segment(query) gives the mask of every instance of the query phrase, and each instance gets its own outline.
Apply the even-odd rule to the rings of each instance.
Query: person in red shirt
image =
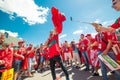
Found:
[[[29,44],[28,48],[26,49],[27,53],[27,56],[26,56],[28,59],[28,76],[31,77],[33,76],[31,72],[32,70],[32,66],[34,65],[32,65],[34,62],[33,58],[35,58],[35,49],[34,49],[32,44]],[[26,64],[27,64],[27,63],[26,62]]]
[[[11,49],[10,49],[8,44],[7,43],[3,43],[2,45],[2,49],[0,49],[0,78],[2,73],[3,72],[7,69],[8,69],[12,68],[13,54]]]
[[[93,71],[92,69],[93,75],[94,76],[99,76],[98,70],[100,66],[99,64],[98,55],[98,46],[97,45],[93,46],[91,45],[94,45],[96,40],[94,40],[96,39],[92,37],[91,34],[87,34],[86,36],[90,43],[89,42],[88,49],[90,49],[90,60],[92,67]]]
[[[63,44],[63,48],[62,46],[64,55],[65,61],[65,65],[69,65],[70,60],[69,62],[70,58],[71,60],[71,54],[69,49],[69,45],[67,41],[66,40]]]
[[[45,60],[45,65],[48,70],[49,68],[49,54],[48,56],[49,52],[48,48],[44,48]]]
[[[103,31],[111,32],[115,32],[116,30],[116,29],[120,28],[120,16],[117,20],[116,18],[115,24],[114,22],[110,27],[104,27],[100,25],[97,23],[92,23],[92,25],[96,28],[101,29]],[[112,6],[116,11],[120,11],[120,0],[112,0]]]
[[[96,42],[97,43],[91,46],[99,45],[98,46],[98,55],[107,55],[111,57],[112,59],[116,61],[116,57],[112,49],[112,41],[113,35],[109,32],[104,32],[96,28],[96,31],[99,33],[95,36]],[[99,59],[101,68],[102,75],[103,77],[102,76],[103,80],[108,80],[107,73],[106,65],[100,60]],[[115,77],[117,75],[117,76],[118,78],[118,74],[116,74],[116,72],[115,73]],[[118,79],[116,78],[117,79],[115,80],[119,80],[120,78]]]
[[[71,41],[70,47],[71,47],[73,55],[73,61],[75,62],[75,66],[78,70],[80,67],[80,62],[81,64],[79,51],[77,43],[73,40],[74,41]]]
[[[14,54],[13,52],[14,57],[13,66],[15,75],[14,73],[14,80],[16,80],[19,74],[22,69],[22,62],[24,59],[24,54],[26,53],[25,50],[26,52],[24,45],[25,41],[21,40],[23,41],[19,41],[18,44],[19,45],[17,50],[14,50]]]
[[[66,19],[66,18],[56,7],[52,7],[51,9],[52,17],[52,21],[54,25],[54,31],[51,31],[47,42],[45,44],[49,49],[50,66],[53,79],[54,80],[58,79],[56,78],[55,67],[55,63],[58,62],[64,72],[66,76],[66,80],[69,80],[69,76],[67,71],[62,62],[60,55],[61,54],[60,51],[59,43],[58,34],[60,34],[62,31],[62,21],[63,23]]]
[[[51,71],[53,79],[54,80],[56,80],[55,67],[55,63],[58,62],[64,72],[66,76],[66,80],[69,80],[69,76],[67,71],[62,62],[60,55],[59,43],[58,36],[58,32],[57,34],[56,30],[52,31],[51,31],[47,42],[45,44],[49,49],[49,56],[50,60],[49,58]]]
[[[85,67],[86,65],[85,71],[89,70],[89,61],[87,49],[88,47],[88,41],[84,36],[84,34],[81,34],[80,38],[81,36],[81,39],[78,44],[80,50],[83,56],[85,63]]]
[[[40,59],[39,58],[40,64],[40,70],[41,72],[44,71],[44,67],[43,69],[44,64],[43,64],[45,60],[45,51],[43,46],[45,45],[41,44],[40,47],[40,55],[39,53]]]

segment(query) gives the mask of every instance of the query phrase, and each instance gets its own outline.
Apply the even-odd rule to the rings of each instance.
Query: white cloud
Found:
[[[64,35],[60,35],[59,39],[60,37],[60,39],[66,37],[68,35],[66,34],[62,34]]]
[[[16,15],[16,17],[20,17],[26,22],[30,25],[32,25],[38,23],[42,24],[46,22],[48,20],[46,18],[48,14],[49,8],[45,8],[41,6],[36,5],[34,1],[35,0],[0,0],[0,10],[1,10],[6,13],[10,14],[10,16],[13,15],[11,16],[15,15],[14,16]]]
[[[7,31],[3,30],[0,30],[1,33],[3,33],[7,32],[10,36],[14,37],[18,37],[18,33],[16,32]]]
[[[21,40],[25,40],[23,38],[19,38]]]
[[[77,30],[72,33],[74,34],[79,34],[83,32],[83,30]]]

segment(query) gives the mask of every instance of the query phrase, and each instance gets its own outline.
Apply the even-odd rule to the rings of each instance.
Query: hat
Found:
[[[22,43],[26,43],[24,42],[26,41],[22,40],[18,42],[18,46],[19,45]]]
[[[91,36],[91,34],[87,34],[86,37],[89,36]]]

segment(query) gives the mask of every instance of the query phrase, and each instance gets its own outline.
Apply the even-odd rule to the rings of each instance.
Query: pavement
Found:
[[[99,68],[99,72],[100,76],[92,76],[92,72],[91,74],[90,71],[86,71],[82,70],[85,68],[83,67],[79,69],[74,68],[76,67],[69,67],[71,66],[67,67],[68,72],[69,74],[70,80],[102,80],[101,71]],[[52,80],[52,78],[50,70],[46,70],[43,72],[33,72],[34,77],[23,77],[25,78],[21,80]],[[56,68],[56,75],[59,77],[61,77],[61,80],[65,80],[65,75],[63,71],[62,72],[61,68]],[[109,80],[115,80],[113,75],[109,72],[108,73]]]

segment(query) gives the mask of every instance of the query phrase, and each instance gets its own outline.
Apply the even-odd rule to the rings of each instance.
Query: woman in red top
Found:
[[[69,48],[69,44],[66,40],[63,44],[63,50],[65,61],[65,65],[69,65],[71,58],[71,54]]]
[[[39,57],[40,65],[40,71],[42,72],[44,70],[43,66],[45,65],[43,64],[45,60],[45,53],[43,45],[44,46],[42,43],[40,46],[40,56],[39,54],[40,58]]]
[[[27,68],[28,72],[28,76],[31,77],[33,76],[31,72],[32,70],[32,66],[34,65],[32,65],[34,62],[33,58],[35,58],[35,49],[34,49],[32,44],[29,44],[29,47],[26,49],[27,53],[26,57],[28,61],[29,62],[24,64],[28,64],[28,70]]]

